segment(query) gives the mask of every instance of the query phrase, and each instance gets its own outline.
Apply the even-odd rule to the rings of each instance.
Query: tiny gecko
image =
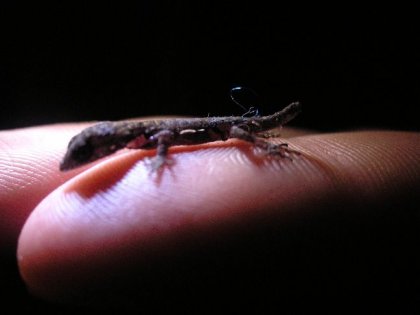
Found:
[[[176,145],[191,145],[235,138],[248,142],[261,149],[268,154],[284,157],[290,152],[286,143],[276,144],[269,142],[263,139],[271,136],[264,133],[270,130],[282,126],[297,116],[301,110],[300,102],[294,102],[280,111],[268,116],[242,117],[244,116],[193,118],[182,118],[146,121],[118,121],[114,122],[108,121],[98,123],[85,129],[70,140],[67,151],[59,167],[61,171],[67,171],[107,156],[123,148],[136,149],[156,149],[156,156],[152,163],[152,170],[156,171],[168,162],[168,147]]]

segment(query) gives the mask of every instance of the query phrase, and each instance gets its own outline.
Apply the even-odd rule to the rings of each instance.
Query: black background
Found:
[[[296,100],[303,102],[304,112],[293,122],[294,126],[327,131],[375,128],[418,130],[419,79],[420,61],[418,18],[414,9],[379,6],[366,7],[338,6],[311,6],[298,2],[295,8],[282,3],[255,1],[207,1],[184,2],[143,0],[132,4],[77,4],[73,2],[59,2],[44,4],[37,2],[22,4],[1,2],[0,8],[0,129],[4,129],[59,122],[91,120],[113,120],[151,115],[186,115],[197,116],[242,114],[243,110],[229,100],[229,89],[238,85],[250,87],[260,95],[258,106],[263,114],[271,113]],[[13,260],[5,270],[11,270],[5,283],[11,291],[9,295],[20,299],[20,306],[27,310],[48,309],[46,303],[35,301],[29,302],[22,284],[14,281],[19,278]],[[389,264],[381,269],[378,278],[385,282]],[[328,273],[323,260],[314,253],[311,257],[318,257],[319,268]],[[414,265],[401,275],[410,279]],[[305,267],[306,254],[295,260]],[[409,258],[397,265],[403,269],[406,263],[417,261]],[[334,272],[353,277],[337,267]],[[402,289],[403,296],[410,291],[407,286]],[[414,244],[413,232],[407,238]],[[370,244],[363,249],[370,254]],[[350,242],[354,233],[347,233]],[[369,288],[362,293],[369,297]],[[290,253],[296,253],[292,244]],[[355,282],[352,288],[359,288]]]
[[[132,4],[76,4],[72,2],[19,4],[0,4],[1,51],[0,74],[1,129],[67,121],[98,120],[111,120],[150,115],[186,115],[197,116],[242,114],[243,110],[229,100],[230,87],[241,85],[254,89],[260,97],[256,104],[264,115],[278,110],[292,101],[299,100],[304,104],[304,112],[293,125],[327,131],[357,128],[377,128],[418,130],[416,109],[419,102],[419,39],[414,10],[379,7],[319,7],[300,4],[293,8],[282,4],[269,4],[258,1],[238,1],[178,3],[171,1],[142,1]]]

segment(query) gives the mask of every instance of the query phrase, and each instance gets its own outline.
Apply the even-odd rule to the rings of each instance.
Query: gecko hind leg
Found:
[[[262,138],[255,135],[237,126],[233,126],[230,131],[230,138],[235,138],[243,140],[251,143],[257,147],[263,150],[264,153],[271,156],[278,156],[292,160],[288,153],[296,152],[288,148],[288,144],[286,143],[275,144],[267,141]]]

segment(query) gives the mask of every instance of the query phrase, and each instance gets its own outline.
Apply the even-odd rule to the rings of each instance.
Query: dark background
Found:
[[[379,7],[310,7],[300,4],[294,8],[257,1],[238,1],[178,3],[171,1],[142,1],[132,4],[76,4],[72,2],[42,4],[35,2],[23,5],[9,3],[0,5],[0,85],[0,129],[68,121],[97,120],[114,120],[147,115],[186,115],[197,116],[242,114],[243,110],[229,100],[230,87],[241,85],[254,89],[260,97],[256,104],[264,115],[278,110],[292,101],[299,100],[304,104],[304,112],[293,125],[327,131],[357,128],[381,128],[418,130],[416,109],[420,99],[419,87],[419,38],[414,10]]]
[[[304,112],[293,122],[294,126],[327,131],[375,128],[419,130],[417,109],[420,99],[419,86],[420,54],[417,10],[391,7],[312,6],[300,3],[295,7],[274,2],[268,4],[261,1],[196,1],[192,3],[142,0],[134,4],[79,4],[68,2],[41,4],[37,2],[22,4],[1,2],[0,10],[0,129],[4,129],[59,122],[91,120],[114,120],[151,115],[186,115],[197,116],[242,114],[243,110],[229,100],[229,89],[238,85],[250,87],[261,96],[256,104],[263,114],[269,114],[296,100],[303,102]],[[332,257],[328,254],[319,256],[310,240],[319,237],[324,245],[338,237],[328,236],[302,236],[313,254],[290,259],[290,266],[297,275],[304,272],[296,292],[316,290],[322,296],[324,279],[319,280],[320,286],[308,287],[305,276],[317,276],[319,267],[322,275],[336,273],[351,281],[353,273],[342,272],[340,265],[331,271],[324,263]],[[30,300],[17,274],[14,258],[3,261],[7,275],[1,279],[9,291],[5,301],[29,311],[38,310],[55,312],[57,308],[40,301]],[[371,255],[372,270],[377,270],[375,253],[370,251],[377,246],[376,238],[368,230],[355,241],[351,238],[359,232],[342,230],[350,244],[361,244],[371,236],[372,241],[362,249],[362,255]],[[391,262],[373,276],[374,290],[388,282],[388,268],[393,266]],[[410,279],[416,259],[404,258],[396,265],[404,270],[407,262],[413,266],[395,276]],[[356,282],[371,275],[369,269],[357,277],[349,291],[363,287]],[[390,250],[386,244],[376,251],[383,253],[397,249],[400,243],[396,242]],[[298,240],[291,242],[288,254],[297,256],[294,245],[302,247]],[[407,238],[409,244],[417,243],[417,232],[409,232]],[[341,258],[361,251],[356,248],[348,254],[345,250],[336,255]],[[416,295],[407,286],[401,289],[402,295]],[[370,288],[365,288],[363,294],[370,299]],[[334,276],[330,276],[331,288],[336,285]],[[383,233],[395,224],[390,220]],[[360,263],[355,272],[362,270],[366,264]],[[296,281],[290,278],[282,287]],[[353,268],[350,263],[342,268]],[[17,304],[9,297],[18,298]],[[401,230],[408,225],[404,221]]]

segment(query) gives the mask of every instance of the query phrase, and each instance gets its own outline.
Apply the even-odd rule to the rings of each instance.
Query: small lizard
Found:
[[[168,162],[167,156],[169,147],[175,145],[187,145],[198,144],[234,138],[240,139],[251,143],[268,154],[286,157],[289,150],[286,143],[274,144],[264,140],[265,132],[285,124],[298,115],[301,110],[301,104],[295,101],[280,111],[268,116],[240,117],[179,118],[154,121],[133,121],[101,122],[85,129],[80,133],[72,138],[68,145],[68,149],[60,165],[60,171],[67,171],[107,156],[123,148],[138,149],[158,149],[152,164],[152,170],[156,171]]]

